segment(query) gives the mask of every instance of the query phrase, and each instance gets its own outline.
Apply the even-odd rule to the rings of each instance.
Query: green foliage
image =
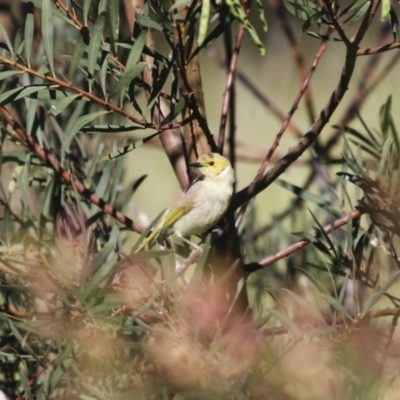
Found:
[[[203,399],[326,398],[376,399],[392,379],[384,370],[392,367],[389,349],[399,313],[398,282],[399,211],[400,145],[390,96],[377,115],[379,130],[371,130],[360,117],[362,129],[345,126],[336,127],[346,138],[340,160],[340,178],[324,181],[326,190],[317,191],[282,180],[276,180],[296,201],[283,215],[274,215],[272,224],[256,231],[257,212],[252,201],[238,230],[249,274],[261,266],[252,260],[272,254],[300,239],[299,252],[287,256],[273,267],[239,279],[231,297],[225,288],[242,266],[240,259],[232,259],[223,274],[213,273],[214,237],[206,235],[198,258],[171,240],[164,248],[133,254],[158,221],[153,221],[132,248],[131,221],[121,218],[146,176],[142,176],[127,190],[120,189],[124,172],[122,155],[147,143],[170,128],[181,129],[193,123],[197,104],[193,87],[182,92],[183,71],[204,48],[228,31],[235,20],[246,30],[262,54],[266,51],[241,1],[179,1],[167,7],[163,2],[150,1],[136,14],[134,32],[123,31],[123,3],[117,0],[83,1],[22,0],[26,6],[23,24],[12,37],[1,25],[0,84],[0,107],[16,116],[11,122],[2,112],[0,159],[2,178],[0,185],[0,389],[12,399]],[[330,26],[328,11],[317,1],[289,0],[283,2],[289,12],[304,21],[303,30],[320,38],[324,36],[308,30],[312,25]],[[371,1],[356,1],[340,10],[337,19],[344,31],[360,21],[369,9]],[[247,284],[254,320],[247,307],[236,321],[230,320]],[[349,218],[354,196],[345,180],[357,185],[357,207],[363,218]],[[383,2],[382,19],[389,19],[394,30],[398,24],[390,2]],[[387,335],[373,320],[385,316],[392,316],[392,328]],[[146,39],[155,30],[163,46],[154,49]],[[260,1],[254,2],[264,30],[267,26]],[[316,168],[322,170],[333,161],[328,158]],[[217,315],[224,304],[231,311],[226,315]]]

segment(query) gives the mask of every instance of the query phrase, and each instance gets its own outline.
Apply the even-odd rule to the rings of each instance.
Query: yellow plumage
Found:
[[[136,251],[136,253],[143,249],[147,244],[151,245],[158,239],[163,239],[173,233],[196,248],[194,244],[184,238],[193,235],[200,235],[208,230],[218,222],[224,215],[229,205],[233,193],[234,173],[233,169],[229,161],[224,157],[215,152],[201,155],[196,163],[191,164],[190,167],[196,169],[198,177],[193,183],[177,200],[173,205],[164,212],[156,226],[151,233],[140,245]]]

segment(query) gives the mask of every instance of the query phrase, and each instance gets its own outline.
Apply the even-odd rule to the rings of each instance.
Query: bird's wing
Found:
[[[161,229],[167,228],[170,227],[186,213],[185,208],[186,207],[173,207],[168,213],[163,221],[163,223]]]
[[[182,194],[171,208],[167,210],[151,233],[143,242],[138,248],[135,252],[142,250],[147,243],[152,243],[160,235],[169,228],[173,227],[174,223],[180,219],[184,215],[189,212],[192,208],[194,203],[194,198],[196,194],[198,187],[192,184],[187,191]]]
[[[184,207],[174,207],[169,210],[166,213],[148,237],[146,238],[145,243],[150,243],[158,237],[162,232],[170,227],[172,227],[174,223],[182,217],[188,210]]]
[[[198,185],[194,184],[190,186],[189,190],[183,193],[177,200],[170,209],[166,211],[165,215],[161,219],[160,223],[155,230],[158,228],[159,232],[168,229],[174,225],[181,217],[187,213],[193,208],[194,204],[194,199],[196,198],[198,190]]]

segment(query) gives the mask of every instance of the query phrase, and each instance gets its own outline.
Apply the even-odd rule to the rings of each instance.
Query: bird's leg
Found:
[[[179,231],[175,231],[176,236],[184,242],[188,244],[189,246],[198,251],[202,250],[202,247],[192,242],[184,237],[183,236]]]

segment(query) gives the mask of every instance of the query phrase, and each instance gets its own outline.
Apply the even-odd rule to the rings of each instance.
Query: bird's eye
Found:
[[[209,164],[211,166],[213,166],[215,164],[214,161],[210,161]]]

